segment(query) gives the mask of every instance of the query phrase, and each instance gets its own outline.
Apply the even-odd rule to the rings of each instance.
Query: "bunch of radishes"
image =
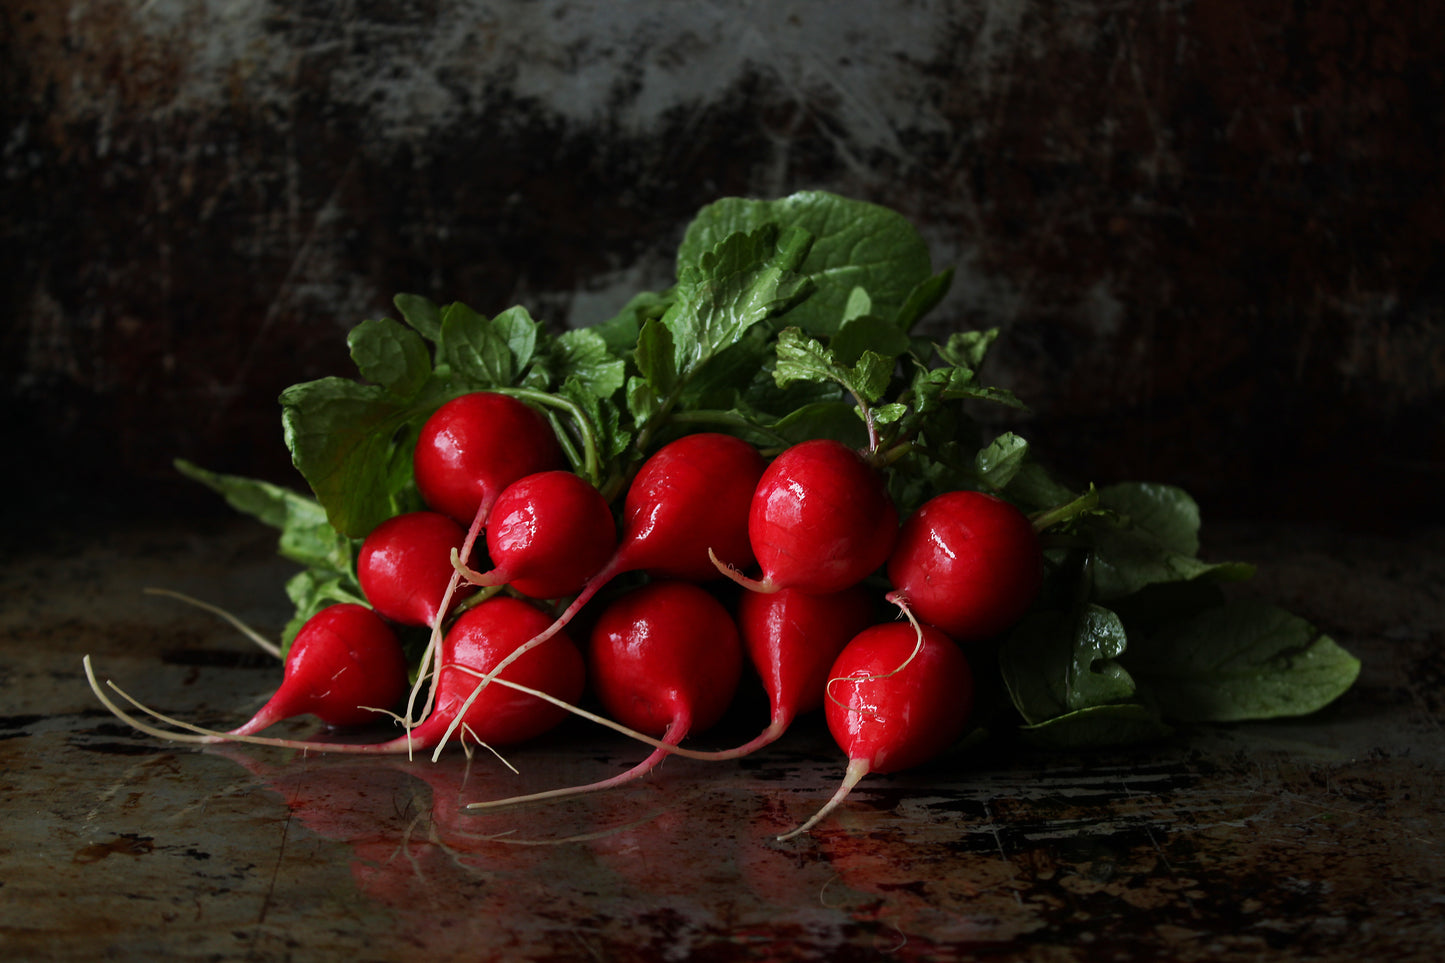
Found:
[[[973,681],[961,644],[995,637],[1023,615],[1040,587],[1044,562],[1033,524],[1007,501],[975,491],[946,492],[927,501],[902,526],[879,467],[838,441],[819,439],[793,444],[768,460],[749,442],[715,431],[686,434],[658,448],[629,480],[618,517],[598,489],[568,469],[549,423],[524,402],[497,392],[472,392],[443,404],[424,424],[413,453],[415,480],[427,507],[384,520],[361,541],[356,574],[368,605],[346,602],[325,607],[307,621],[288,648],[282,685],[250,722],[209,740],[238,739],[330,751],[384,753],[441,748],[451,738],[499,747],[521,743],[550,729],[579,706],[586,684],[611,721],[658,747],[628,772],[570,792],[616,785],[645,773],[686,738],[715,724],[732,704],[748,660],[767,693],[772,718],[758,737],[738,749],[687,754],[722,759],[743,755],[777,740],[799,714],[824,707],[830,730],[849,759],[846,789],[867,772],[892,772],[927,761],[959,738],[969,717]],[[310,713],[338,727],[372,720],[379,711],[396,715],[406,730],[393,740],[362,745],[254,738],[280,719]],[[428,627],[433,633],[414,686],[394,626]],[[589,603],[599,606],[582,652],[565,628]],[[641,573],[626,589],[599,603],[594,596],[624,573]],[[917,621],[888,617],[885,593]],[[725,577],[743,586],[741,594],[715,591]]]
[[[129,699],[151,722],[120,709],[85,668],[94,691],[115,713],[147,733],[200,742],[232,740],[335,752],[439,754],[448,745],[507,747],[538,736],[576,712],[655,747],[637,766],[602,781],[538,794],[550,796],[615,786],[646,773],[668,754],[733,759],[777,741],[799,714],[820,709],[849,763],[840,791],[800,832],[838,803],[865,773],[904,770],[937,756],[964,733],[974,699],[973,653],[986,653],[1028,733],[1070,746],[1158,738],[1172,715],[1190,721],[1311,711],[1348,686],[1359,666],[1327,640],[1274,612],[1221,607],[1216,584],[1248,572],[1197,559],[1197,509],[1183,493],[1156,485],[1077,491],[1053,481],[1016,433],[987,430],[975,416],[980,403],[1022,407],[1009,391],[983,384],[978,372],[996,331],[959,331],[936,343],[912,331],[945,294],[951,273],[933,274],[924,242],[896,212],[827,194],[805,193],[769,202],[728,198],[706,208],[686,231],[672,289],[639,295],[611,320],[554,335],[518,306],[489,319],[465,306],[398,296],[403,321],[363,321],[347,339],[361,379],[327,378],[294,386],[281,396],[286,444],[314,496],[179,463],[238,507],[281,529],[280,551],[304,567],[286,586],[297,613],[283,635],[284,681],[251,721],[222,734],[170,719]],[[718,722],[751,677],[765,689],[772,715],[757,737],[731,749],[700,751],[684,741]],[[308,712],[337,727],[392,717],[404,731],[382,742],[306,742],[263,734],[275,722]]]

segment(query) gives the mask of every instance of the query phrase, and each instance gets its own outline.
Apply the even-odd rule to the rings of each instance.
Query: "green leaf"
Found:
[[[589,328],[567,330],[555,339],[558,359],[557,372],[565,381],[574,381],[577,387],[598,399],[607,399],[624,386],[626,379],[626,363],[612,354],[602,337]]]
[[[1000,652],[1000,668],[1013,703],[1029,724],[1037,724],[1072,711],[1128,700],[1134,695],[1135,685],[1128,672],[1116,661],[1126,646],[1124,627],[1114,612],[1097,605],[1087,605],[1076,618],[1057,612],[1042,612],[1029,617],[1012,632]]]
[[[1197,503],[1187,492],[1175,486],[1152,483],[1131,482],[1102,487],[1099,492],[1101,506],[1126,517],[1131,525],[1140,532],[1149,535],[1156,544],[1170,552],[1186,555],[1197,555],[1199,548],[1200,513]]]
[[[801,406],[766,426],[774,433],[792,444],[813,438],[826,438],[837,441],[855,449],[862,449],[867,443],[866,427],[858,415],[856,406],[846,401],[822,401]]]
[[[892,359],[904,354],[911,348],[911,341],[907,335],[892,324],[872,315],[863,315],[846,321],[829,341],[828,346],[839,364],[847,366],[854,365],[865,352],[870,352]]]
[[[894,360],[865,350],[854,365],[846,366],[836,362],[832,351],[797,328],[787,328],[777,335],[777,363],[773,373],[775,382],[782,388],[795,381],[834,381],[866,404],[874,403],[886,393],[894,368]]]
[[[443,309],[440,342],[442,356],[453,372],[474,389],[484,389],[511,385],[513,376],[513,354],[507,340],[497,331],[489,320],[464,304],[454,303]]]
[[[980,367],[989,351],[999,336],[999,328],[963,331],[952,333],[944,344],[937,346],[938,355],[947,365],[966,368],[972,371]]]
[[[1199,514],[1196,502],[1182,489],[1167,485],[1127,483],[1099,489],[1099,505],[1116,514],[1113,518],[1095,517],[1086,528],[1094,550],[1093,572],[1096,597],[1105,601],[1130,595],[1151,584],[1208,577],[1223,580],[1248,579],[1253,573],[1252,566],[1236,563],[1208,563],[1194,556],[1198,549]]]
[[[1004,489],[1012,482],[1024,465],[1028,454],[1029,446],[1026,440],[1011,432],[1004,432],[977,453],[975,464],[979,480],[985,485],[997,491]]]
[[[673,341],[671,330],[659,320],[650,320],[643,324],[638,334],[634,356],[636,365],[643,379],[657,396],[665,397],[675,389],[677,382],[677,371]]]
[[[411,452],[421,423],[444,399],[419,396],[404,404],[377,385],[363,385],[346,379],[331,377],[292,386],[281,394],[283,433],[294,463],[322,505],[332,526],[346,537],[359,538],[400,510],[402,494],[411,483]]]
[[[635,424],[646,424],[659,414],[661,401],[658,394],[646,380],[638,375],[628,379],[625,388],[626,410]]]
[[[914,390],[919,399],[920,407],[952,400],[979,400],[992,402],[1023,410],[1027,408],[1012,392],[1002,388],[986,385],[978,381],[974,372],[967,367],[941,367],[930,369],[920,369],[914,381]]]
[[[393,302],[407,324],[426,339],[434,343],[439,341],[441,336],[441,311],[437,304],[424,297],[413,294],[400,293],[393,298]]]
[[[634,295],[618,314],[611,318],[593,325],[589,329],[601,336],[613,353],[619,356],[625,355],[637,342],[641,327],[649,321],[661,319],[676,298],[671,291],[661,293],[646,291]]]
[[[492,319],[491,326],[494,333],[507,345],[512,357],[510,371],[524,371],[531,362],[536,352],[541,325],[533,318],[525,307],[513,306]]]
[[[679,250],[679,264],[695,263],[701,253],[712,249],[727,236],[736,232],[749,233],[769,224],[804,228],[815,240],[797,271],[813,282],[814,293],[805,301],[788,309],[785,322],[816,336],[831,336],[848,316],[847,306],[855,288],[863,288],[871,299],[871,313],[888,320],[898,316],[918,286],[933,276],[927,244],[904,216],[888,208],[824,192],[808,191],[773,200],[725,198],[703,208],[688,228]]]
[[[1021,727],[1020,732],[1024,741],[1032,746],[1054,750],[1083,750],[1119,747],[1157,742],[1171,735],[1174,730],[1153,710],[1139,703],[1118,703],[1089,707],[1064,714],[1039,723]]]
[[[1004,493],[1011,500],[1029,509],[1037,510],[1050,508],[1070,502],[1077,497],[1076,493],[1053,477],[1045,468],[1031,459],[1024,461],[1007,485]]]
[[[792,271],[808,249],[809,239],[805,232],[791,230],[780,235],[776,227],[768,224],[749,234],[731,234],[713,249],[703,252],[695,263],[679,265],[678,299],[661,320],[672,333],[675,369],[683,381],[719,352],[740,341],[749,328],[794,304],[808,294],[809,282]]]
[[[952,267],[937,274],[919,281],[909,293],[893,322],[895,328],[905,333],[912,330],[920,320],[943,300],[951,286],[955,271]]]
[[[845,324],[858,318],[871,315],[872,301],[865,288],[855,286],[849,293],[844,309],[842,323]]]
[[[1205,610],[1164,628],[1132,646],[1125,661],[1142,688],[1168,718],[1189,722],[1222,722],[1304,715],[1318,710],[1342,695],[1358,677],[1360,662],[1309,622],[1273,605],[1255,600],[1236,600]]]
[[[287,488],[263,481],[240,476],[209,471],[184,460],[176,460],[175,465],[182,474],[205,485],[223,496],[232,508],[280,531],[279,555],[304,565],[341,573],[350,572],[355,545],[333,529],[322,506],[313,498]]]
[[[365,320],[349,332],[347,341],[352,358],[363,378],[379,385],[400,398],[408,398],[417,392],[432,374],[431,356],[424,340],[417,332],[391,319]]]
[[[600,459],[604,462],[620,455],[627,450],[632,440],[632,433],[622,424],[621,411],[608,397],[597,392],[594,383],[574,374],[562,386],[560,394],[579,405],[585,413],[594,433]],[[578,466],[578,471],[586,478],[589,474]],[[589,478],[595,485],[601,481],[597,478]]]

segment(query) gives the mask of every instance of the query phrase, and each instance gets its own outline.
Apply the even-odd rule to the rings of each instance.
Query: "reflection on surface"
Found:
[[[859,932],[876,929],[879,944],[898,943],[897,923],[879,908],[894,899],[839,881],[826,837],[778,844],[773,837],[798,822],[797,812],[810,802],[753,782],[733,766],[670,760],[662,776],[609,792],[499,810],[468,810],[465,803],[518,791],[519,785],[558,779],[554,761],[543,759],[534,774],[516,775],[489,756],[447,755],[441,761],[286,755],[227,745],[213,750],[245,769],[286,803],[291,822],[288,835],[301,829],[344,845],[357,890],[414,926],[419,941],[430,949],[500,950],[516,942],[559,938],[580,949],[605,930],[614,941],[619,927],[637,939],[667,937],[681,945],[725,940],[763,953],[775,938],[821,949],[856,940]],[[630,748],[624,741],[616,747],[619,760]]]
[[[877,781],[810,835],[782,844],[774,838],[811,812],[836,775],[837,762],[807,743],[791,744],[740,765],[672,759],[648,779],[607,792],[497,810],[468,810],[465,803],[593,778],[599,768],[625,769],[631,743],[566,745],[562,742],[511,756],[516,773],[488,754],[427,759],[288,756],[235,745],[217,749],[286,802],[286,846],[302,851],[305,832],[337,843],[357,892],[376,911],[392,914],[413,943],[429,952],[511,954],[523,959],[680,958],[706,951],[731,959],[825,958],[844,948],[882,959],[948,960],[1048,945],[1088,946],[1104,955],[1142,944],[1180,949],[1177,959],[1210,959],[1209,946],[1188,934],[1244,930],[1234,948],[1310,942],[1299,908],[1270,886],[1253,821],[1286,817],[1280,798],[1250,788],[1250,771],[1218,772],[1197,757],[1147,764],[1100,757],[959,772],[936,769]],[[1234,896],[1244,884],[1254,895],[1243,905]]]

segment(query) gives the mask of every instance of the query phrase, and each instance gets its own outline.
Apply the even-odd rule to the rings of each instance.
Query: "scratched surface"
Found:
[[[280,624],[285,567],[274,560],[270,533],[243,523],[134,528],[56,537],[0,564],[0,955],[7,959],[234,961],[296,958],[590,960],[952,960],[1019,957],[1034,960],[1438,960],[1445,946],[1444,784],[1445,531],[1394,541],[1300,527],[1223,527],[1207,540],[1207,553],[1258,562],[1257,590],[1315,620],[1365,660],[1360,683],[1335,706],[1310,720],[1210,728],[1156,749],[1128,754],[963,756],[905,775],[867,780],[840,813],[807,838],[779,844],[771,837],[803,820],[831,791],[841,765],[815,720],[771,750],[732,764],[672,760],[651,780],[610,794],[482,814],[460,812],[463,802],[594,779],[639,759],[638,748],[578,725],[510,756],[515,775],[487,756],[429,762],[294,754],[255,747],[199,750],[143,737],[113,719],[92,699],[79,667],[82,656],[147,704],[204,725],[235,725],[276,683],[276,667],[217,619],[142,589],[159,585],[219,603],[260,628]],[[756,720],[733,718],[734,736]]]
[[[1370,495],[1385,469],[1396,507],[1432,505],[1445,452],[1438,412],[1445,381],[1445,293],[1440,284],[1445,6],[1372,0],[1175,2],[1000,0],[637,0],[624,4],[579,0],[11,0],[0,7],[0,400],[16,446],[35,452],[34,497],[83,496],[73,479],[97,479],[162,504],[195,497],[169,467],[177,453],[218,469],[290,478],[274,404],[286,384],[348,369],[342,334],[405,290],[469,303],[489,316],[520,302],[556,326],[599,320],[634,291],[668,283],[676,237],[697,208],[719,196],[827,188],[893,206],[913,219],[958,279],[939,326],[1004,328],[993,374],[1033,405],[1030,435],[1084,479],[1166,477],[1233,511],[1331,518],[1346,495],[1360,498],[1356,513],[1391,517]]]

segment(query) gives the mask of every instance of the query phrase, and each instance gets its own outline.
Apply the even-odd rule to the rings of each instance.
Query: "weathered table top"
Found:
[[[298,754],[259,747],[199,749],[143,737],[108,715],[85,685],[80,656],[90,652],[100,673],[157,708],[206,725],[236,725],[276,684],[276,666],[214,616],[142,591],[160,585],[224,606],[257,626],[278,627],[287,609],[271,533],[244,523],[182,528],[131,526],[57,538],[0,562],[0,958],[258,960],[294,958],[589,960],[943,960],[1020,955],[1033,959],[1439,959],[1445,951],[1445,858],[1442,854],[1442,687],[1445,671],[1445,531],[1399,541],[1297,528],[1206,530],[1206,555],[1259,563],[1254,590],[1313,620],[1365,661],[1358,685],[1327,711],[1306,720],[1207,728],[1155,749],[1125,754],[993,758],[866,780],[840,812],[807,838],[775,842],[832,793],[842,763],[816,719],[755,758],[724,764],[672,759],[649,780],[609,793],[481,814],[460,812],[458,802],[596,779],[641,758],[642,748],[580,722],[508,757],[517,775],[488,755],[431,762]]]

